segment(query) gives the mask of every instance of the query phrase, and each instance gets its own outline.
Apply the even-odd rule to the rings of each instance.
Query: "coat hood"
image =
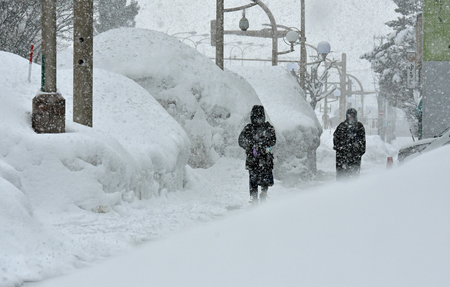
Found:
[[[254,105],[251,112],[251,123],[256,125],[260,125],[264,123],[265,121],[265,114],[264,107],[261,105]]]
[[[346,111],[346,120],[347,122],[356,123],[358,121],[357,116],[357,111],[353,108],[351,108]]]

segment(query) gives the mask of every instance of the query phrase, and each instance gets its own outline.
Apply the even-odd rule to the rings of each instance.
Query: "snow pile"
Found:
[[[277,133],[277,144],[274,150],[275,159],[274,172],[276,178],[284,180],[305,179],[310,178],[311,172],[315,167],[315,152],[320,142],[320,137],[322,129],[311,107],[305,99],[304,93],[295,78],[282,67],[246,67],[232,66],[231,69],[246,79],[253,87],[256,91]]]
[[[108,31],[99,35],[94,38],[94,67],[116,72],[134,80],[151,93],[168,112],[178,121],[188,134],[191,142],[191,149],[189,164],[194,167],[207,167],[216,162],[220,156],[241,154],[237,146],[237,138],[240,130],[248,120],[249,111],[254,104],[261,104],[252,87],[243,79],[234,74],[220,69],[209,59],[175,38],[162,33],[148,30],[131,28],[121,28]],[[61,67],[72,67],[72,48],[61,53],[58,61]]]
[[[124,205],[138,198],[148,198],[162,191],[182,189],[185,177],[185,169],[189,147],[189,141],[184,131],[148,92],[133,81],[123,76],[100,70],[94,70],[94,128],[88,128],[72,122],[72,70],[60,70],[58,76],[59,91],[66,100],[66,134],[37,134],[32,130],[30,120],[32,99],[40,86],[40,66],[34,65],[30,84],[27,80],[28,61],[10,53],[0,52],[0,96],[2,100],[0,107],[0,185],[2,197],[0,204],[1,240],[0,283],[11,284],[31,277],[52,275],[60,268],[76,265],[89,258],[92,246],[84,248],[78,245],[68,247],[65,238],[40,223],[41,219],[52,220],[66,213],[79,214],[115,213]]]
[[[134,251],[94,267],[83,269],[66,276],[31,285],[30,287],[76,286],[116,287],[130,285],[138,287],[152,284],[156,286],[343,286],[351,287],[364,286],[450,286],[450,248],[448,243],[450,239],[449,216],[450,194],[448,190],[448,171],[450,167],[450,147],[444,147],[414,159],[399,168],[364,176],[356,181],[323,186],[301,193],[291,194],[287,200],[273,201],[265,206],[245,212],[240,212],[227,219],[190,230],[163,240],[150,243]]]

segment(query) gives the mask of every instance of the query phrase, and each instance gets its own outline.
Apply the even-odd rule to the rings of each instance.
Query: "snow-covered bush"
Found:
[[[233,73],[221,70],[208,58],[175,38],[162,33],[149,30],[130,28],[119,28],[97,35],[94,39],[94,67],[116,72],[136,81],[154,96],[165,109],[178,121],[188,134],[191,142],[191,149],[189,164],[195,167],[207,167],[213,164],[222,155],[235,155],[237,151],[237,140],[239,129],[248,118],[249,111],[254,104],[261,104],[253,88],[243,79]],[[71,67],[73,61],[71,48],[60,54],[58,61],[61,67]]]

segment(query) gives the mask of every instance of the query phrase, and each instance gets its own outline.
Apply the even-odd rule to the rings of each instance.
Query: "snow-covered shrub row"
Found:
[[[188,134],[191,142],[191,148],[189,164],[194,167],[208,167],[215,163],[220,156],[227,156],[239,154],[237,146],[237,136],[247,120],[252,106],[261,103],[253,88],[242,78],[230,72],[221,70],[209,59],[194,49],[174,38],[162,33],[149,30],[130,28],[119,28],[97,35],[94,39],[94,67],[116,72],[136,81],[154,96],[165,109],[178,121]],[[72,49],[70,48],[60,54],[58,62],[61,67],[72,67]]]
[[[265,108],[269,120],[274,125],[277,135],[277,144],[273,150],[275,158],[274,172],[274,176],[279,179],[290,181],[296,181],[300,179],[307,179],[311,177],[311,173],[315,167],[315,152],[320,143],[320,137],[322,129],[309,103],[305,100],[304,93],[296,80],[287,70],[282,67],[241,67],[235,66],[231,68],[243,77],[253,86]]]

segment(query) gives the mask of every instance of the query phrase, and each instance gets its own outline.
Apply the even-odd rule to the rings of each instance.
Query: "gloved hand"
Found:
[[[253,149],[253,154],[256,158],[257,155],[257,153],[256,149]]]

